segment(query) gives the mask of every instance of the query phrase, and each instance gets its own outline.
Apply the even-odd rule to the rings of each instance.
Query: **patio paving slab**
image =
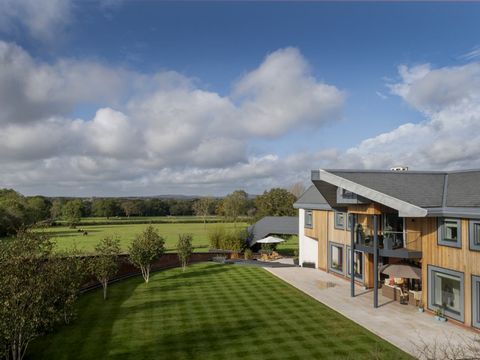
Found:
[[[374,333],[389,342],[414,356],[418,356],[418,350],[422,343],[432,345],[447,341],[456,346],[462,346],[467,341],[475,336],[476,332],[450,322],[443,323],[435,320],[434,315],[427,313],[419,313],[416,307],[409,305],[403,305],[382,296],[379,290],[379,308],[373,309],[373,291],[359,286],[355,288],[356,294],[355,298],[350,297],[350,282],[346,280],[317,269],[294,267],[265,267],[266,270],[324,304]]]

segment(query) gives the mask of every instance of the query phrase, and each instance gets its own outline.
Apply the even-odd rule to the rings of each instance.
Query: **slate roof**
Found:
[[[299,221],[297,216],[268,216],[261,219],[257,222],[248,227],[248,232],[250,233],[251,237],[249,241],[249,245],[251,246],[255,244],[257,240],[261,239],[269,235],[278,234],[294,235],[298,235]]]
[[[321,210],[330,210],[331,208],[326,199],[322,195],[315,185],[311,185],[299,198],[293,205],[295,208],[312,209]]]
[[[408,203],[429,210],[429,215],[442,216],[464,215],[469,217],[480,216],[480,170],[444,171],[396,171],[374,170],[328,170],[324,171]],[[330,204],[335,204],[334,188],[319,180],[319,171],[312,171],[312,179]]]

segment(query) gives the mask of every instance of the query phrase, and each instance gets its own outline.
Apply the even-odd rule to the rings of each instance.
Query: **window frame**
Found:
[[[346,249],[346,253],[345,257],[346,261],[346,275],[349,279],[351,277],[350,264],[350,257],[351,247],[347,245]],[[365,273],[365,253],[362,251],[355,249],[354,251],[361,254],[362,258],[362,275],[361,277],[355,276],[355,280],[361,281],[362,282],[364,281]]]
[[[435,266],[429,264],[427,267],[428,279],[428,292],[427,296],[428,300],[428,308],[433,311],[434,311],[440,307],[433,303],[434,299],[435,285],[435,278],[434,273],[442,273],[449,276],[457,277],[460,281],[460,315],[447,309],[444,310],[445,315],[463,323],[465,315],[465,281],[463,272],[443,268]]]
[[[340,243],[329,241],[328,252],[328,269],[329,271],[334,272],[338,274],[345,275],[345,256],[346,258],[345,251],[345,245]],[[332,267],[332,247],[336,247],[341,249],[342,251],[342,269],[341,271]]]
[[[339,211],[334,211],[334,228],[340,230],[345,230],[346,228],[346,224],[348,221],[347,217],[347,213]],[[344,216],[344,221],[342,226],[338,225],[337,218],[337,217],[339,214],[343,214]]]
[[[471,279],[472,287],[472,326],[478,328],[480,328],[480,276],[472,275]]]
[[[309,209],[307,209],[305,210],[304,219],[304,228],[313,229],[313,210]],[[310,223],[307,223],[307,218],[310,217]]]
[[[462,238],[461,219],[455,218],[442,217],[437,219],[437,244],[441,246],[445,246],[457,248],[462,248]],[[457,225],[457,241],[455,242],[449,240],[445,240],[445,221],[455,221]]]
[[[475,225],[480,225],[480,220],[476,219],[475,220],[471,219],[473,220],[469,220],[469,249],[475,251],[480,251],[480,231],[478,231],[479,237],[479,243],[475,245],[475,231],[474,229]]]

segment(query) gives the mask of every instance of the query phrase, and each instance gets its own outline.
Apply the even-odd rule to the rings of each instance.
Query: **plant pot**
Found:
[[[446,322],[447,320],[445,317],[439,316],[436,315],[435,318],[437,321],[442,322]]]
[[[299,259],[298,258],[294,258],[293,261],[294,265],[298,266],[299,264]]]
[[[423,313],[424,312],[424,308],[418,308],[418,312]]]

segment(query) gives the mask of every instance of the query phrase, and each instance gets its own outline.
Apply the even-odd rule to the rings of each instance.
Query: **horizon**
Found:
[[[309,185],[311,169],[327,168],[388,169],[401,163],[413,170],[441,171],[480,168],[480,72],[479,3],[355,2],[161,2],[56,0],[39,3],[23,0],[0,0],[0,165],[0,188],[12,188],[27,196],[70,197],[149,197],[175,195],[221,197],[239,188],[256,195],[275,187],[287,188],[298,181]]]

